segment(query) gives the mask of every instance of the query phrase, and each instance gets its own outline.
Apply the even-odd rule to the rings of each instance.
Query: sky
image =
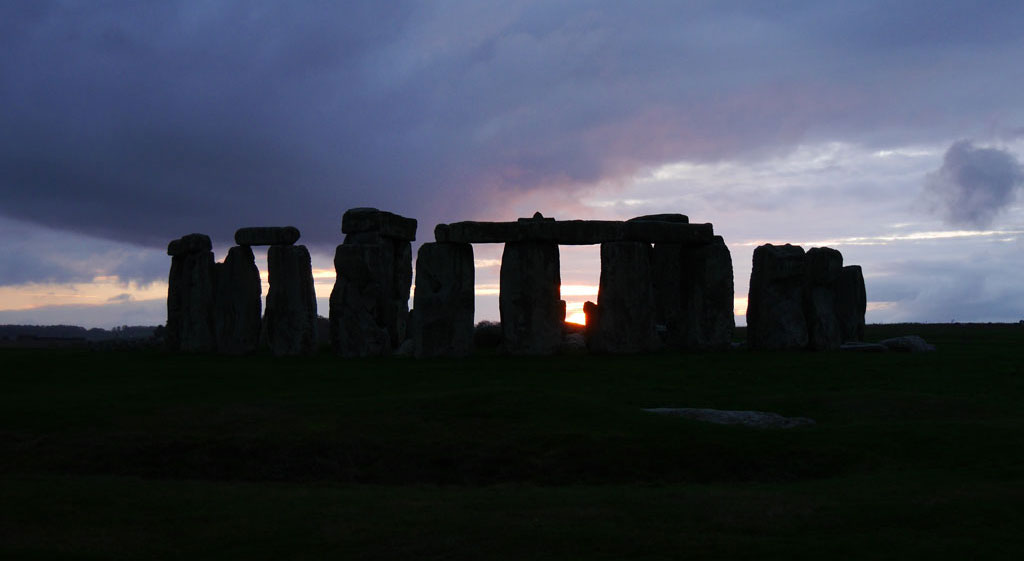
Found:
[[[312,253],[319,312],[326,316],[342,213],[348,208],[372,206],[419,219],[416,247],[432,239],[435,224],[466,220],[512,220],[538,212],[560,219],[624,219],[645,214],[677,212],[713,225],[732,252],[739,324],[743,319],[753,248],[765,242],[834,247],[865,271],[869,322],[1019,321],[1024,318],[1024,170],[1024,32],[1024,3],[823,1],[801,2],[434,1],[430,2],[102,1],[11,0],[0,9],[0,323],[67,323],[93,327],[164,323],[169,240],[194,231],[211,235],[217,260],[223,259],[238,227],[294,224]],[[600,268],[598,247],[561,247],[563,293],[571,314],[595,297]],[[500,245],[477,245],[477,320],[496,319]],[[265,275],[265,252],[256,252]]]

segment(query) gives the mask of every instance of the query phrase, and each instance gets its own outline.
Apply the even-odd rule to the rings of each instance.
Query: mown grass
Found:
[[[386,558],[411,556],[424,559],[533,558],[876,558],[1017,558],[1024,550],[1024,327],[1013,325],[869,326],[868,339],[916,332],[940,348],[927,354],[785,353],[668,353],[628,357],[573,356],[521,358],[482,355],[465,360],[342,360],[327,355],[305,358],[178,356],[154,352],[3,351],[0,355],[0,558]],[[713,425],[644,413],[640,408],[666,406],[750,409],[815,418],[816,426],[789,430],[761,430]]]

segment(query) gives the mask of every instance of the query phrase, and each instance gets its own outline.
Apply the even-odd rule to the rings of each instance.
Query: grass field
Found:
[[[1023,558],[1024,546],[1024,325],[905,325],[868,327],[868,339],[917,333],[939,347],[935,353],[668,353],[628,357],[573,356],[516,358],[483,354],[466,360],[343,360],[327,355],[299,359],[169,355],[157,352],[0,350],[0,559],[386,559],[622,559]],[[774,431],[714,425],[642,412],[644,407],[699,407],[760,410],[816,419],[813,427]]]

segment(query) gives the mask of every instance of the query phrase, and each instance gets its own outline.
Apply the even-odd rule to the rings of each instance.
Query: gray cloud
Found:
[[[940,213],[947,222],[953,225],[980,228],[989,227],[997,214],[1013,202],[1017,191],[1024,183],[1024,169],[1013,155],[1005,151],[993,148],[977,148],[969,141],[964,140],[955,143],[946,151],[941,168],[926,177],[925,194],[935,212]]]
[[[0,213],[50,227],[156,248],[184,233],[202,230],[224,244],[238,226],[291,223],[302,229],[304,242],[324,252],[339,241],[340,213],[352,206],[379,206],[421,219],[421,240],[436,221],[474,218],[474,214],[500,208],[503,197],[540,189],[569,189],[630,175],[646,167],[677,160],[708,161],[762,157],[806,141],[840,139],[868,144],[961,136],[963,126],[1003,119],[1009,128],[1023,123],[1018,66],[1024,43],[1014,24],[1024,16],[1022,3],[977,10],[972,3],[797,2],[763,7],[728,3],[516,2],[223,2],[102,3],[24,2],[0,4],[0,106],[18,109],[0,112]]]

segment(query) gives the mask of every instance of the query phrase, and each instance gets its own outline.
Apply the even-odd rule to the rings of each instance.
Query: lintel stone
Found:
[[[237,245],[242,246],[283,245],[294,245],[300,237],[300,233],[298,229],[293,226],[286,226],[284,227],[249,227],[238,229],[235,233],[235,241]]]
[[[414,241],[418,220],[401,216],[393,213],[372,208],[354,208],[346,211],[343,216],[342,223],[342,234],[356,234],[366,232],[377,232],[382,236],[407,241]]]
[[[481,222],[469,221],[438,225],[435,229],[435,237],[438,242],[471,243],[503,243],[527,241],[552,242],[563,245],[588,245],[620,241],[641,241],[651,243],[677,243],[687,245],[701,245],[713,241],[713,228],[711,224],[695,224],[661,221],[636,221],[632,222],[616,221],[582,220],[553,221],[545,220],[527,220],[515,222]]]

